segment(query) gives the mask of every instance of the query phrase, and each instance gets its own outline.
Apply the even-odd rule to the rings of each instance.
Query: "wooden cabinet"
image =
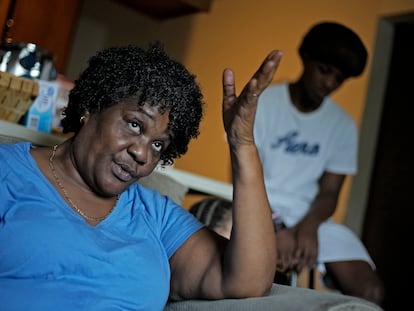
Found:
[[[209,11],[211,6],[212,0],[112,0],[114,1],[127,6],[132,9],[139,12],[159,20],[163,20],[167,19],[200,12],[205,12]]]
[[[0,24],[2,32],[3,32],[6,27],[6,22],[11,0],[1,0],[0,3]]]
[[[54,63],[59,73],[65,74],[66,66],[68,55],[77,21],[82,0],[0,0],[0,20],[2,27],[2,38],[4,38],[6,29],[5,25],[9,12],[13,18],[14,23],[9,32],[9,35],[14,42],[31,42],[48,51],[54,56]]]

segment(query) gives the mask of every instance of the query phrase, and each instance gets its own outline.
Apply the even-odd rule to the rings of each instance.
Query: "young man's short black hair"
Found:
[[[338,68],[344,75],[351,77],[359,76],[364,70],[367,60],[367,51],[363,43],[357,34],[349,28],[341,24],[333,22],[323,22],[314,25],[304,37],[299,49],[299,53],[303,59],[310,59],[330,64]]]

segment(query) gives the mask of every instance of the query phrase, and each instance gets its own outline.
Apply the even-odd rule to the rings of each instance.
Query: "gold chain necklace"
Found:
[[[49,166],[51,170],[53,176],[56,182],[63,194],[65,198],[70,204],[76,212],[86,219],[90,221],[100,222],[110,215],[111,213],[114,209],[118,202],[120,196],[118,195],[115,203],[106,215],[99,217],[95,217],[88,215],[77,206],[72,200],[69,196],[66,190],[63,186],[59,178],[56,173],[56,171],[54,167],[54,159],[56,151],[58,147],[58,145],[54,145],[52,151],[52,152],[49,158]]]

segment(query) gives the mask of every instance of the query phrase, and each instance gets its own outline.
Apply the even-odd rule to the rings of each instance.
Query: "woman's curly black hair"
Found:
[[[74,132],[76,136],[82,125],[80,121],[81,116],[87,111],[92,114],[97,113],[126,99],[137,98],[137,105],[142,105],[146,103],[159,108],[160,114],[170,109],[169,122],[169,128],[174,134],[171,143],[161,156],[162,164],[172,164],[175,159],[186,153],[190,140],[199,136],[199,125],[203,116],[203,95],[194,75],[187,70],[184,65],[172,59],[168,56],[159,41],[149,45],[148,50],[132,45],[121,47],[112,47],[99,52],[89,60],[88,67],[81,73],[69,95],[68,104],[63,113],[64,117],[61,122],[64,133]]]

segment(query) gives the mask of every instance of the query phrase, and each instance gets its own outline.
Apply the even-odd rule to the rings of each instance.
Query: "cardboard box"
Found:
[[[42,132],[51,133],[53,125],[55,114],[56,105],[59,88],[59,83],[53,81],[37,80],[36,81],[39,85],[38,95],[29,109],[23,118],[22,124],[28,128]]]

